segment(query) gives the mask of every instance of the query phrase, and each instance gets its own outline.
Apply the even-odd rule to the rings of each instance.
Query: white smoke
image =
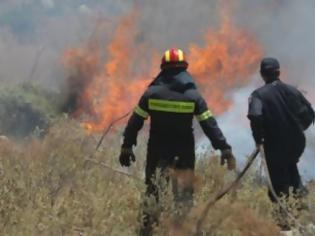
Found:
[[[237,19],[239,23],[254,32],[257,37],[263,45],[265,50],[265,54],[277,57],[280,61],[286,78],[293,84],[305,89],[309,86],[315,86],[313,63],[315,59],[315,43],[313,30],[315,23],[314,11],[315,9],[315,1],[305,0],[298,1],[292,0],[268,0],[264,1],[254,0],[241,0],[242,3],[238,10]]]
[[[30,80],[42,83],[48,86],[55,86],[64,80],[65,77],[62,72],[61,59],[65,50],[79,45],[85,43],[91,35],[94,30],[98,16],[105,16],[114,21],[117,16],[121,15],[128,9],[130,9],[130,5],[121,1],[101,1],[84,1],[70,0],[66,1],[44,0],[4,0],[0,2],[0,82],[18,82]]]
[[[87,5],[83,4],[78,7],[78,8],[81,13],[86,14],[91,14],[92,12],[92,11]]]
[[[55,7],[55,3],[54,0],[41,0],[42,5],[46,8],[49,9],[51,9]]]

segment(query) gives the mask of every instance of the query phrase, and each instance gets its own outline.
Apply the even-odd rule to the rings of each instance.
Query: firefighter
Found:
[[[297,165],[299,159],[303,153],[305,148],[305,138],[304,131],[309,128],[314,121],[314,111],[311,105],[298,89],[285,83],[280,80],[280,65],[277,59],[271,58],[266,58],[261,61],[260,72],[262,77],[266,84],[253,92],[249,100],[249,109],[248,114],[254,139],[258,147],[263,147],[265,152],[267,165],[274,190],[278,196],[289,196],[289,188],[292,187],[296,196],[302,195],[306,190],[302,184]],[[272,201],[276,200],[269,191],[270,197]]]
[[[166,51],[162,59],[161,67],[161,71],[154,81],[151,83],[140,100],[128,122],[127,126],[124,132],[124,138],[119,159],[121,165],[127,167],[136,159],[132,149],[137,143],[137,136],[138,132],[143,126],[145,120],[150,117],[151,122],[147,153],[147,159],[145,171],[145,182],[147,186],[146,196],[154,196],[158,202],[158,187],[155,183],[157,169],[160,169],[161,175],[167,178],[169,167],[176,170],[189,171],[193,172],[195,165],[195,144],[192,125],[194,116],[197,118],[204,132],[211,142],[213,147],[221,151],[221,161],[223,165],[226,160],[230,169],[235,169],[235,159],[232,153],[231,147],[227,142],[210,110],[209,110],[205,101],[199,93],[191,76],[187,71],[188,65],[182,50],[178,49],[171,49]],[[142,235],[150,235],[153,223],[157,223],[157,219],[144,211]],[[192,186],[185,186],[181,192],[182,196],[175,196],[175,200],[181,200],[192,203],[192,199],[193,191]]]

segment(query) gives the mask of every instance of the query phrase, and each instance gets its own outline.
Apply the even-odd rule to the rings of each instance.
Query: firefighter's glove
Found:
[[[131,161],[134,162],[135,162],[135,158],[136,159],[132,149],[132,147],[128,148],[124,147],[121,148],[121,152],[119,158],[119,159],[121,166],[126,167],[132,166],[131,165]]]
[[[236,160],[233,154],[231,149],[225,149],[227,150],[222,150],[221,153],[221,165],[223,165],[227,162],[228,171],[229,170],[235,170],[236,168]]]

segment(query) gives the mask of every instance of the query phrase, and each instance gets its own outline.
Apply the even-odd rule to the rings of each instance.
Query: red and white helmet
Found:
[[[163,59],[162,57],[161,69],[174,68],[187,68],[188,66],[184,52],[180,49],[173,48],[168,50],[164,53]]]

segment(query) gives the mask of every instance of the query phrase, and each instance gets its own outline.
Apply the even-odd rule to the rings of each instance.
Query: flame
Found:
[[[78,99],[75,114],[76,118],[85,115],[83,124],[91,132],[98,132],[103,130],[110,122],[133,108],[151,80],[158,71],[159,65],[156,50],[143,40],[137,26],[139,11],[135,10],[122,17],[114,31],[113,36],[105,49],[105,62],[103,62],[102,48],[95,41],[84,48],[75,48],[66,51],[63,58],[63,63],[70,72],[69,84],[79,84]],[[237,28],[232,24],[228,13],[224,12],[222,16],[222,26],[217,30],[209,30],[204,38],[205,42],[204,47],[192,43],[187,51],[190,66],[189,70],[204,94],[210,108],[217,114],[224,112],[229,106],[231,102],[228,97],[230,91],[247,83],[256,70],[257,66],[262,54],[262,50],[255,38],[245,31]]]
[[[229,106],[231,102],[227,96],[230,90],[246,85],[257,70],[258,64],[261,59],[262,50],[256,39],[244,30],[235,28],[230,19],[226,13],[222,13],[222,27],[217,31],[209,30],[205,37],[206,46],[202,47],[192,44],[189,51],[189,60],[191,63],[190,70],[193,76],[203,90],[205,96],[209,106],[217,115],[225,111]]]
[[[86,49],[76,48],[66,51],[62,61],[65,67],[71,70],[73,74],[69,80],[75,80],[75,83],[79,83],[83,89],[79,95],[76,111],[74,115],[78,117],[83,114],[90,116],[83,122],[83,126],[90,132],[96,132],[101,131],[114,119],[120,116],[130,110],[132,105],[136,103],[139,98],[140,94],[145,88],[149,82],[146,78],[148,78],[146,71],[141,75],[136,73],[131,63],[137,60],[137,56],[141,50],[141,44],[138,49],[135,46],[135,41],[130,40],[137,38],[137,31],[135,22],[138,12],[134,11],[122,18],[114,33],[110,43],[106,47],[107,56],[106,61],[102,66],[100,60],[101,56],[100,49],[95,45],[87,47]]]

